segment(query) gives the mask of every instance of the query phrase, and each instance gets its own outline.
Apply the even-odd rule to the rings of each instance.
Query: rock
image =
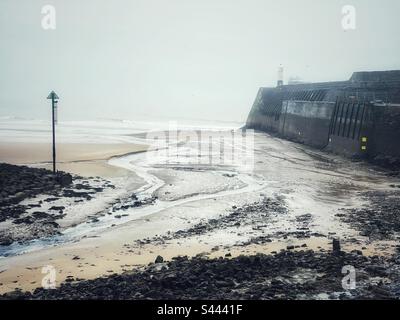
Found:
[[[362,256],[363,254],[364,253],[360,250],[352,250],[351,253],[353,253],[353,254]]]
[[[49,210],[57,211],[61,211],[65,209],[65,207],[63,206],[52,206]]]
[[[13,222],[15,224],[23,224],[21,223],[28,224],[32,224],[34,221],[32,217],[31,216],[27,216],[27,217],[15,219]]]
[[[335,254],[340,254],[341,252],[340,240],[338,239],[333,239],[332,246],[332,253]]]
[[[158,255],[155,260],[155,263],[163,263],[164,261],[163,257],[159,255]]]
[[[62,187],[69,186],[71,183],[72,185],[72,175],[68,173],[57,173],[56,180]]]
[[[84,280],[72,277],[55,290],[36,289],[32,294],[28,292],[18,292],[19,297],[23,299],[61,299],[67,297],[73,299],[116,299],[120,300],[141,299],[161,300],[166,299],[180,299],[207,300],[224,299],[228,300],[247,299],[296,299],[300,297],[304,299],[313,299],[320,294],[326,295],[332,299],[394,298],[399,295],[393,295],[396,291],[382,283],[360,286],[349,294],[340,295],[337,291],[337,273],[332,271],[336,270],[339,260],[336,256],[327,253],[308,251],[291,252],[284,251],[273,256],[260,254],[255,256],[241,256],[237,258],[227,259],[222,258],[212,259],[197,257],[190,259],[186,257],[177,257],[167,264],[151,264],[144,270],[136,272],[127,272],[119,275],[115,274],[91,280]],[[343,252],[344,262],[362,268],[370,265],[369,272],[375,275],[386,269],[380,258],[376,259],[366,257],[362,259],[357,256]],[[311,279],[306,278],[300,282],[293,278],[297,271],[304,272],[304,268],[313,270],[324,275]],[[12,299],[16,293],[7,293],[0,298]],[[156,263],[163,261],[163,257],[157,256]],[[389,272],[386,276],[392,276]]]
[[[54,228],[55,229],[59,228],[59,224],[54,221],[44,221],[44,225],[45,224],[48,226],[50,226]]]
[[[4,237],[0,238],[0,246],[8,246],[12,244],[13,243],[13,239],[10,237]]]
[[[35,211],[37,212],[33,212],[32,215],[33,216],[37,219],[46,219],[52,216],[44,212]]]

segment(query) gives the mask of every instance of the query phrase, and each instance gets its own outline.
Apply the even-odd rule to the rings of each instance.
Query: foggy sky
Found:
[[[159,116],[173,119],[188,118],[234,120],[244,121],[260,86],[275,86],[278,66],[282,64],[285,69],[285,81],[292,76],[298,76],[307,81],[347,80],[354,71],[400,69],[400,1],[396,0],[278,0],[75,0],[43,1],[39,0],[0,0],[0,116],[11,115],[44,119],[49,116],[50,108],[45,98],[53,88],[61,97],[59,105],[61,119],[115,118],[134,119],[140,116]],[[342,5],[353,4],[357,10],[357,28],[353,31],[344,31],[341,26]],[[42,5],[53,4],[57,11],[57,29],[44,31],[41,26]]]

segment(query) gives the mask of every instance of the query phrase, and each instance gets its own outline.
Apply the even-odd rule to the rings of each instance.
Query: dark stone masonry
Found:
[[[371,162],[393,169],[400,169],[400,149],[398,143],[400,139],[400,71],[384,71],[380,72],[355,72],[348,81],[306,84],[284,85],[273,88],[260,88],[246,123],[246,128],[265,131],[290,140],[350,157],[367,159]]]

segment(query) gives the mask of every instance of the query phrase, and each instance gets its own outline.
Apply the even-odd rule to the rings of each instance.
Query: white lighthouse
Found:
[[[284,69],[282,65],[280,65],[278,69],[278,74],[277,87],[279,87],[283,85],[283,79]]]

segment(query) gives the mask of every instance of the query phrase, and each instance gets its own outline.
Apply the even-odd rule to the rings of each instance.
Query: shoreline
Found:
[[[13,162],[24,162],[25,165],[13,165],[2,162],[0,199],[3,203],[0,213],[0,247],[2,254],[8,245],[21,243],[21,247],[33,241],[47,241],[47,238],[55,238],[66,230],[86,222],[97,221],[97,216],[121,197],[125,197],[127,190],[135,190],[143,184],[140,178],[132,171],[110,165],[108,160],[128,154],[135,154],[147,151],[148,145],[128,144],[62,144],[61,162],[57,163],[58,174],[62,176],[70,174],[71,182],[62,186],[57,184],[52,187],[52,165],[48,163],[34,163],[26,164],[27,160],[31,160],[30,155],[33,149],[35,153],[33,160],[39,161],[43,155],[43,150],[49,146],[42,144],[34,144],[16,143],[7,156],[20,155]],[[0,144],[0,148],[7,148],[9,144]],[[2,154],[1,160],[8,160],[6,156]],[[7,174],[11,174],[7,181]],[[96,155],[97,159],[92,158]]]
[[[369,208],[369,198],[361,199],[358,190],[386,190],[392,180],[368,167],[360,168],[346,160],[325,155],[333,160],[327,162],[297,145],[259,134],[257,138],[257,153],[255,173],[251,174],[235,171],[228,174],[222,168],[214,167],[201,174],[195,167],[183,169],[159,165],[159,159],[139,153],[128,156],[113,158],[110,163],[129,171],[134,171],[148,183],[143,190],[154,196],[154,201],[138,208],[127,198],[97,222],[87,224],[88,228],[94,228],[104,220],[110,225],[107,229],[92,232],[75,242],[64,243],[56,247],[48,247],[21,255],[0,259],[0,294],[20,287],[24,291],[40,287],[43,276],[41,272],[43,266],[50,265],[57,269],[57,286],[68,279],[94,279],[116,273],[120,274],[144,268],[159,255],[168,261],[179,255],[195,256],[199,254],[205,257],[215,258],[228,254],[235,258],[243,254],[249,256],[260,253],[271,254],[275,252],[313,250],[321,253],[330,249],[332,239],[340,237],[343,250],[349,253],[362,251],[362,256],[369,257],[379,254],[383,257],[390,257],[395,253],[397,242],[389,239],[369,242],[368,237],[361,237],[353,224],[336,216],[340,209]],[[245,177],[246,185],[252,185],[247,188],[239,181]],[[130,192],[134,193],[137,188],[133,187]]]
[[[85,177],[99,176],[105,178],[121,177],[128,174],[135,174],[130,171],[110,165],[108,161],[114,158],[137,153],[146,152],[150,146],[143,144],[117,143],[113,144],[87,143],[61,143],[57,145],[57,169],[63,171]],[[46,143],[23,143],[19,142],[13,143],[8,143],[0,142],[0,162],[18,165],[24,165],[41,168],[52,169],[51,154],[51,145]]]

